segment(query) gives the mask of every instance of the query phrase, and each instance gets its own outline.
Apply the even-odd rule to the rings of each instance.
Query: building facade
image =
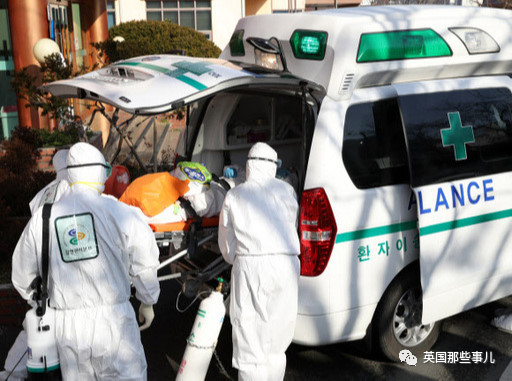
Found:
[[[30,73],[37,74],[39,65],[33,55],[33,45],[42,38],[50,38],[58,44],[63,55],[76,67],[83,65],[90,67],[96,62],[90,43],[108,39],[108,28],[119,23],[135,20],[170,20],[180,25],[195,28],[222,49],[227,45],[238,20],[242,17],[250,15],[289,12],[301,12],[305,10],[305,0],[103,0],[0,0],[0,106],[17,107],[19,124],[36,128],[45,128],[52,123],[34,110],[25,107],[25,101],[17,99],[10,85],[14,72],[28,66]]]
[[[124,22],[135,20],[169,20],[180,25],[193,28],[203,33],[221,49],[227,45],[238,20],[242,17],[259,14],[265,14],[287,12],[302,12],[305,8],[305,0],[177,0],[173,1],[161,0],[107,0],[108,27]]]
[[[106,6],[105,0],[0,0],[0,108],[17,106],[19,125],[37,128],[48,127],[49,119],[41,117],[38,112],[26,107],[24,101],[16,97],[10,83],[13,78],[13,70],[18,71],[26,67],[31,75],[37,76],[39,64],[33,54],[33,47],[40,39],[49,38],[55,41],[64,57],[68,59],[75,68],[84,65],[90,67],[97,62],[89,43],[105,40],[108,36],[108,30]]]

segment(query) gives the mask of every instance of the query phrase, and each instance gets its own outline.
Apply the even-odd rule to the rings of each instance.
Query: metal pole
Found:
[[[153,124],[153,168],[153,172],[156,173],[157,171],[157,154],[158,156],[157,147],[157,128],[156,123],[153,118],[154,123]]]
[[[182,250],[182,251],[162,262],[160,264],[157,268],[157,270],[159,270],[169,264],[186,255],[188,251],[188,249],[187,249]],[[198,242],[197,245],[201,245],[210,240],[214,237],[214,234],[211,234]]]
[[[163,281],[175,279],[180,278],[182,274],[180,273],[177,273],[173,274],[161,276],[157,278],[159,282]]]

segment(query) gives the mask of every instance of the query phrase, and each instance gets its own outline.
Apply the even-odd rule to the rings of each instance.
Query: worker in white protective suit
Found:
[[[56,178],[38,192],[29,204],[31,215],[33,215],[36,210],[47,202],[52,203],[58,200],[60,197],[69,187],[67,172],[67,157],[69,150],[67,149],[63,149],[56,152],[53,157],[52,162],[53,167],[56,174]]]
[[[141,301],[138,317],[145,320],[144,328],[149,326],[154,316],[152,305],[156,303],[160,292],[157,276],[158,250],[154,237],[149,227],[132,208],[112,198],[101,195],[107,176],[108,166],[102,154],[94,147],[86,143],[77,143],[71,147],[67,160],[67,165],[70,187],[52,207],[50,221],[49,295],[50,305],[56,309],[56,338],[63,380],[145,380],[147,376],[147,366],[136,317],[130,302],[130,281],[135,286],[137,299]],[[42,240],[42,208],[39,208],[24,230],[13,255],[12,283],[22,296],[28,300],[31,296],[30,282],[39,274]]]
[[[294,189],[283,181],[275,178],[278,160],[276,152],[266,143],[256,143],[249,152],[246,168],[246,182],[228,191],[220,215],[218,243],[224,259],[233,265],[231,274],[230,313],[233,337],[233,367],[237,368],[239,380],[275,381],[284,379],[286,363],[285,351],[291,342],[293,336],[297,311],[300,243],[297,232],[298,204]]]
[[[29,206],[32,216],[36,210],[47,202],[52,203],[58,200],[60,197],[69,187],[67,176],[67,161],[68,149],[63,149],[56,152],[52,159],[53,168],[56,174],[56,178],[40,190],[29,203]],[[22,380],[28,377],[26,366],[27,362],[27,356],[26,352],[27,346],[27,338],[26,333],[23,329],[19,334],[10,350],[9,351],[4,365],[5,371],[0,372],[0,380],[5,380],[8,376],[10,381],[15,381]]]

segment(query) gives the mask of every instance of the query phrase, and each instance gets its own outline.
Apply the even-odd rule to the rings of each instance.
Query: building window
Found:
[[[7,4],[7,0],[0,0],[0,106],[11,106],[16,104],[16,96],[10,84],[13,78],[11,73],[14,69],[10,31]]]
[[[211,0],[180,0],[176,1],[154,0],[146,0],[146,10],[147,20],[162,21],[170,21],[179,25],[192,28],[205,34],[211,40]]]
[[[116,25],[116,23],[115,18],[116,20],[115,13],[115,0],[106,0],[107,17],[108,23],[108,28],[110,29],[111,27]]]

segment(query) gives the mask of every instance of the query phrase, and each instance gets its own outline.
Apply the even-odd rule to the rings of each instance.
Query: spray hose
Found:
[[[8,381],[10,377],[14,372],[19,364],[27,353],[28,353],[28,348],[22,355],[11,371],[9,373],[5,381]]]
[[[175,305],[178,312],[183,313],[187,311],[195,302],[201,295],[209,293],[208,291],[204,291],[197,294],[197,295],[188,306],[183,309],[180,309],[178,305],[179,303],[180,296],[181,296],[183,292],[181,291],[180,291],[176,299],[176,303]]]

